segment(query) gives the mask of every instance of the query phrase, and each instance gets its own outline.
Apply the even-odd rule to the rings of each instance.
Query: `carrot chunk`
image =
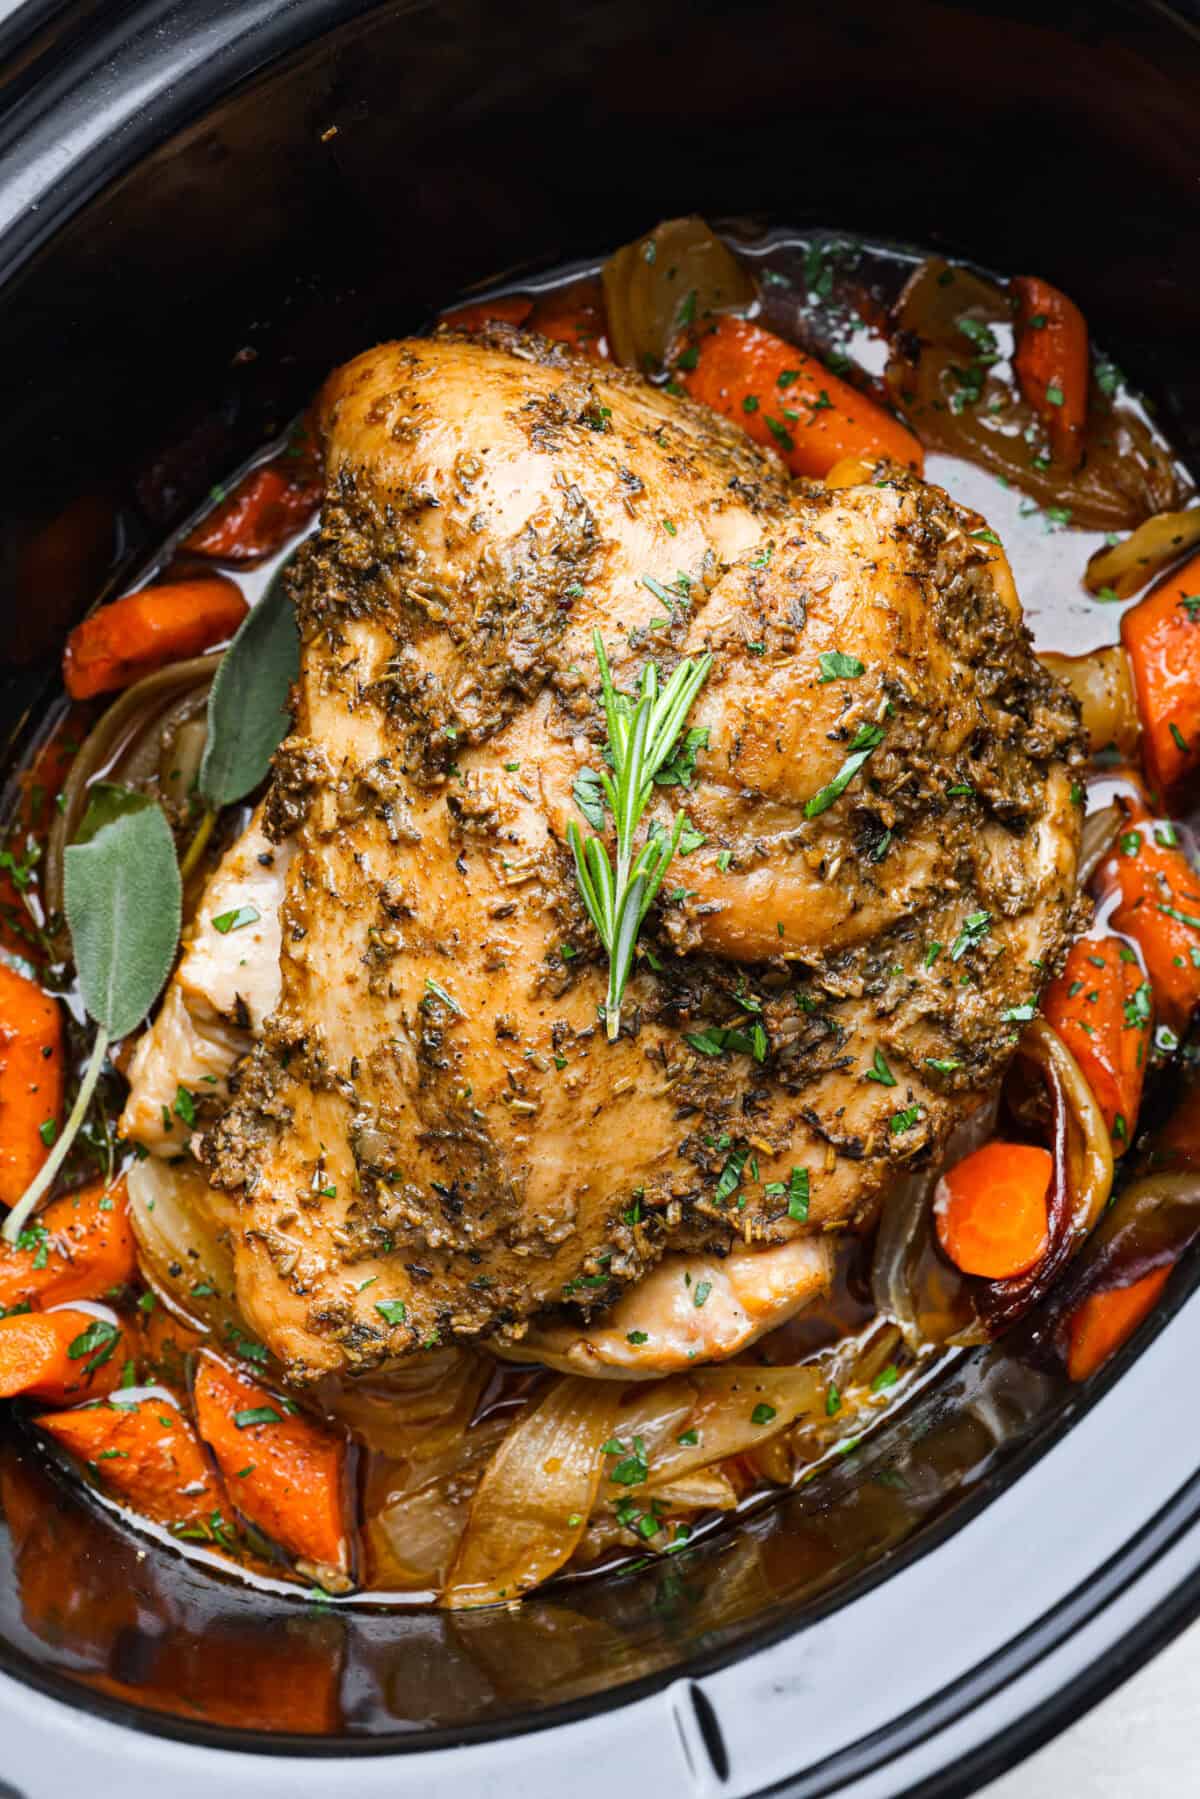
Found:
[[[227,577],[215,575],[147,587],[99,608],[70,633],[64,655],[63,676],[68,691],[75,700],[123,688],[166,664],[200,654],[231,637],[249,610],[237,584]]]
[[[1074,1381],[1086,1380],[1124,1343],[1153,1308],[1170,1276],[1171,1267],[1155,1270],[1130,1285],[1089,1296],[1073,1313],[1069,1322],[1067,1374]]]
[[[289,1413],[274,1395],[208,1351],[200,1356],[192,1394],[200,1434],[212,1449],[237,1509],[292,1555],[344,1574],[349,1564],[349,1539],[343,1500],[345,1449],[342,1440],[302,1415]]]
[[[19,1200],[42,1165],[60,1125],[64,1082],[62,1022],[58,1002],[6,963],[0,962],[0,1202],[10,1208]]]
[[[249,566],[281,549],[288,539],[308,526],[320,504],[323,491],[322,473],[312,457],[283,455],[247,473],[228,496],[182,541],[183,551]]]
[[[0,1399],[25,1395],[54,1403],[66,1403],[102,1396],[115,1387],[121,1375],[123,1338],[119,1327],[89,1313],[67,1309],[50,1312],[12,1315],[0,1319]]]
[[[528,328],[550,339],[561,342],[596,362],[610,361],[603,287],[598,279],[577,282],[547,295],[537,302],[527,320]]]
[[[169,1526],[185,1526],[207,1520],[221,1507],[223,1497],[200,1443],[187,1419],[164,1398],[151,1397],[132,1404],[109,1402],[39,1416],[33,1421],[84,1463],[115,1496],[146,1517]]]
[[[736,317],[724,316],[686,351],[679,365],[688,394],[742,426],[755,440],[780,452],[793,476],[823,477],[842,458],[853,455],[884,455],[920,474],[925,456],[918,440],[888,412],[797,348],[759,326]]]
[[[1142,753],[1148,779],[1160,790],[1171,787],[1200,764],[1200,554],[1158,583],[1142,601],[1125,613],[1121,622],[1122,641],[1132,670],[1142,728]]]
[[[533,309],[534,301],[527,295],[505,295],[496,298],[465,304],[442,315],[439,323],[466,332],[477,331],[492,323],[507,323],[518,327],[525,323]]]
[[[1047,1199],[1053,1174],[1053,1157],[1041,1147],[995,1141],[988,1143],[951,1168],[938,1183],[934,1203],[936,1231],[943,1251],[962,1272],[992,1280],[1009,1279],[1025,1272],[1037,1263],[1047,1247],[1049,1232]]]
[[[1089,355],[1087,326],[1080,310],[1065,294],[1040,277],[1017,277],[1011,284],[1017,300],[1016,348],[1014,366],[1023,395],[1047,424],[1055,455],[1074,470],[1082,460],[1088,401]]]
[[[0,1306],[8,1311],[18,1306],[45,1308],[81,1299],[100,1300],[136,1277],[136,1258],[124,1177],[109,1187],[102,1179],[53,1202],[26,1227],[16,1248],[0,1243]]]
[[[1115,891],[1120,895],[1109,921],[1113,929],[1134,939],[1141,951],[1159,1016],[1177,1033],[1185,1029],[1200,998],[1200,880],[1176,844],[1174,828],[1168,821],[1155,821],[1143,807],[1125,799],[1129,827],[1121,834],[1116,851],[1101,865],[1096,878],[1096,893],[1105,898]]]
[[[1061,975],[1048,986],[1042,1002],[1042,1012],[1073,1053],[1103,1113],[1117,1154],[1123,1153],[1133,1139],[1142,1090],[1153,1016],[1152,991],[1131,948],[1115,936],[1081,938],[1073,945]]]

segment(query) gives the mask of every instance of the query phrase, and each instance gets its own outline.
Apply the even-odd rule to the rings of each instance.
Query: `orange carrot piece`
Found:
[[[1129,822],[1114,853],[1101,865],[1096,878],[1096,892],[1103,898],[1116,891],[1120,898],[1108,921],[1114,930],[1131,937],[1141,950],[1159,1016],[1177,1033],[1185,1029],[1200,998],[1200,882],[1181,850],[1168,840],[1175,835],[1169,821],[1153,821],[1144,808],[1124,800]]]
[[[1084,1300],[1069,1320],[1067,1373],[1073,1381],[1082,1381],[1097,1371],[1110,1356],[1124,1343],[1153,1308],[1170,1276],[1171,1267],[1155,1270],[1130,1285],[1095,1294]]]
[[[1087,326],[1081,312],[1065,294],[1040,277],[1017,277],[1011,284],[1017,303],[1016,346],[1014,366],[1023,395],[1047,424],[1054,453],[1071,468],[1077,468],[1082,457],[1088,405],[1089,353]]]
[[[505,295],[496,298],[465,304],[442,315],[439,323],[466,332],[478,331],[489,324],[501,322],[519,327],[525,323],[533,309],[534,301],[527,295]]]
[[[23,1246],[0,1245],[0,1308],[10,1311],[19,1306],[41,1309],[82,1299],[102,1300],[136,1276],[135,1244],[130,1224],[126,1185],[122,1176],[110,1189],[102,1179],[59,1199],[40,1212],[22,1234]]]
[[[1061,975],[1048,986],[1041,1005],[1046,1018],[1073,1053],[1103,1113],[1118,1156],[1129,1146],[1134,1134],[1144,1078],[1153,1014],[1151,990],[1133,950],[1117,937],[1082,937],[1072,947]]]
[[[793,476],[823,477],[842,458],[853,455],[884,455],[920,474],[925,456],[920,442],[891,414],[791,344],[755,324],[725,315],[686,351],[678,364],[688,393],[741,426],[758,442],[778,449]]]
[[[305,528],[316,513],[323,495],[323,474],[306,433],[298,438],[291,449],[247,473],[224,500],[185,537],[181,546],[183,551],[249,566],[281,549],[288,539]]]
[[[62,1405],[102,1396],[118,1384],[123,1365],[123,1337],[120,1329],[88,1313],[66,1309],[49,1312],[12,1315],[0,1319],[0,1399],[27,1396]]]
[[[597,279],[578,281],[547,295],[537,302],[527,320],[528,328],[550,339],[562,342],[595,362],[610,361],[606,315],[602,283]]]
[[[62,1021],[58,1002],[6,963],[0,962],[0,1202],[10,1208],[19,1200],[43,1163],[60,1124],[64,1082]]]
[[[1048,1245],[1048,1195],[1053,1173],[1053,1157],[1041,1147],[992,1140],[947,1171],[937,1185],[934,1204],[936,1230],[943,1251],[962,1272],[993,1280],[1010,1279],[1034,1267]]]
[[[1154,586],[1147,596],[1122,616],[1121,635],[1132,671],[1142,726],[1142,753],[1149,781],[1160,789],[1168,788],[1200,765],[1200,553]]]
[[[301,1414],[289,1414],[278,1398],[210,1352],[201,1355],[192,1392],[199,1432],[212,1449],[237,1509],[293,1556],[345,1573],[349,1558],[349,1538],[343,1504],[345,1449],[343,1441]]]
[[[64,652],[63,673],[67,690],[76,700],[123,688],[166,664],[198,655],[231,637],[249,610],[238,586],[229,577],[213,575],[147,587],[98,609],[71,632]]]
[[[39,1416],[33,1421],[86,1465],[115,1496],[146,1517],[168,1526],[183,1526],[208,1520],[222,1505],[223,1496],[200,1443],[186,1417],[163,1398],[151,1397],[129,1405],[109,1402]]]

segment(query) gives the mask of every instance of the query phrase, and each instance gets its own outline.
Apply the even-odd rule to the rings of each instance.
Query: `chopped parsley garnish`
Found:
[[[258,1425],[282,1422],[280,1415],[272,1406],[263,1405],[239,1410],[232,1414],[233,1423],[240,1430]]]
[[[777,1415],[777,1409],[764,1402],[760,1402],[754,1408],[751,1414],[751,1422],[757,1426],[763,1426],[773,1421]]]
[[[405,1301],[397,1300],[376,1301],[374,1309],[385,1321],[389,1326],[393,1326],[404,1323],[407,1317],[407,1310]]]
[[[881,1049],[875,1048],[872,1068],[866,1072],[866,1079],[886,1087],[894,1087],[897,1083],[896,1078],[890,1069]]]
[[[838,650],[821,652],[818,659],[820,669],[819,684],[827,684],[839,679],[856,679],[865,672],[865,665],[857,656]]]
[[[821,815],[837,800],[885,737],[883,728],[876,724],[867,724],[860,727],[850,745],[850,752],[832,781],[820,790],[805,803],[804,812],[806,818],[811,819]]]
[[[921,1109],[919,1105],[915,1104],[898,1111],[892,1115],[890,1122],[891,1129],[894,1134],[900,1134],[912,1128],[919,1121],[921,1114]]]
[[[617,1455],[621,1457],[608,1476],[613,1483],[628,1486],[643,1484],[648,1478],[649,1469],[645,1442],[642,1437],[636,1435],[628,1449],[615,1438],[603,1446],[601,1453],[607,1455]]]
[[[962,928],[951,949],[951,960],[958,961],[968,948],[973,948],[987,935],[991,925],[991,914],[986,911],[978,911],[967,916]]]
[[[719,1176],[715,1193],[715,1199],[718,1204],[723,1204],[737,1189],[750,1152],[748,1146],[740,1146],[731,1150]],[[702,1303],[698,1298],[696,1304]]]
[[[261,914],[253,905],[246,904],[214,916],[211,921],[215,929],[223,935],[259,922]]]

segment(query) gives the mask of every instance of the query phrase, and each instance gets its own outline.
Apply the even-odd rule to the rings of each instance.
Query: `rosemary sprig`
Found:
[[[615,689],[602,638],[597,630],[592,636],[601,677],[610,766],[597,777],[612,816],[616,839],[615,870],[604,841],[593,834],[585,842],[574,820],[567,826],[580,892],[589,916],[609,956],[609,979],[605,1008],[606,1030],[610,1042],[619,1036],[621,1005],[640,928],[678,846],[685,821],[683,813],[676,814],[672,833],[652,829],[635,853],[635,836],[652,792],[654,779],[670,758],[694,702],[712,666],[711,654],[680,663],[661,692],[657,667],[651,662],[644,668],[636,702]]]

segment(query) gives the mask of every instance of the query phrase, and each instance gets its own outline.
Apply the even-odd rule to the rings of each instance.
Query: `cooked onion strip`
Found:
[[[754,1449],[804,1417],[820,1415],[825,1405],[826,1382],[816,1364],[779,1367],[727,1364],[696,1369],[679,1383],[692,1388],[693,1400],[678,1430],[657,1448],[652,1445],[638,1403],[621,1411],[617,1427],[619,1437],[641,1435],[647,1439],[649,1476],[644,1490],[648,1496],[672,1486],[695,1471]],[[694,1431],[696,1442],[679,1443],[680,1435],[690,1438]]]
[[[1174,561],[1200,543],[1200,506],[1184,510],[1160,512],[1145,520],[1125,540],[1097,551],[1088,561],[1084,582],[1089,592],[1123,600],[1131,598]]]
[[[604,1468],[603,1446],[612,1435],[619,1396],[609,1383],[566,1376],[554,1382],[543,1399],[520,1416],[499,1447],[475,1495],[461,1545],[442,1596],[442,1604],[452,1609],[516,1599],[563,1567],[582,1538]]]
[[[1088,1297],[1132,1285],[1158,1269],[1173,1266],[1200,1234],[1200,1172],[1194,1170],[1178,1173],[1154,1173],[1129,1186],[1103,1218],[1082,1255],[1051,1295],[1049,1333],[1043,1325],[1038,1335],[1054,1334],[1061,1350],[1069,1317]]]
[[[1081,708],[1083,723],[1093,754],[1114,746],[1124,759],[1133,759],[1137,755],[1141,729],[1136,697],[1128,657],[1122,644],[1115,644],[1078,656],[1047,652],[1040,653],[1039,659],[1051,674],[1070,688]]]
[[[1038,1016],[1024,1030],[1018,1055],[1038,1071],[1048,1090],[1052,1104],[1054,1173],[1048,1198],[1049,1242],[1041,1261],[1025,1273],[1008,1281],[976,1282],[978,1308],[993,1335],[1012,1324],[1043,1296],[1062,1267],[1079,1249],[1103,1214],[1111,1191],[1114,1166],[1110,1136],[1101,1111],[1073,1055],[1046,1020]]]
[[[170,665],[129,687],[100,718],[71,764],[48,835],[43,875],[43,891],[47,913],[61,916],[63,907],[62,858],[86,810],[88,788],[97,778],[107,778],[134,787],[146,785],[159,774],[164,733],[202,708],[222,651]]]
[[[941,1157],[923,1171],[899,1179],[887,1194],[879,1224],[871,1268],[871,1291],[878,1312],[898,1325],[909,1349],[919,1353],[944,1340],[928,1334],[928,1317],[922,1325],[915,1288],[918,1263],[930,1240],[933,1192],[945,1169],[957,1163],[989,1139],[995,1128],[998,1098],[984,1101],[950,1134]]]
[[[1109,854],[1123,828],[1124,818],[1120,808],[1113,803],[1099,811],[1088,815],[1084,820],[1077,869],[1077,886],[1083,892],[1089,887],[1096,871]]]
[[[240,1322],[234,1299],[234,1274],[232,1257],[214,1212],[223,1200],[209,1185],[203,1169],[190,1160],[167,1161],[152,1156],[131,1166],[127,1178],[131,1222],[138,1245],[140,1264],[157,1290],[183,1319],[205,1328]]]
[[[609,336],[616,359],[624,366],[651,373],[664,369],[689,328],[719,313],[748,308],[757,293],[752,277],[702,219],[692,216],[663,222],[647,236],[618,250],[603,267],[603,278]]]

